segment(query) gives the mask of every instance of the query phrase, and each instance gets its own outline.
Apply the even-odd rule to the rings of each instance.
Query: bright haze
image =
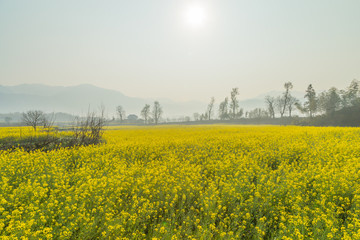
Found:
[[[211,1],[165,0],[97,1],[87,0],[65,1],[33,0],[1,0],[0,5],[0,85],[11,85],[37,83],[58,86],[68,86],[87,83],[101,87],[120,91],[128,96],[157,99],[166,98],[180,101],[197,100],[207,102],[212,95],[219,101],[229,94],[232,87],[239,87],[240,99],[250,98],[269,91],[282,89],[284,82],[291,81],[296,91],[305,91],[308,84],[312,83],[316,90],[324,90],[333,86],[344,89],[354,78],[360,80],[360,1],[354,0],[279,1],[257,0],[252,1],[226,0]]]

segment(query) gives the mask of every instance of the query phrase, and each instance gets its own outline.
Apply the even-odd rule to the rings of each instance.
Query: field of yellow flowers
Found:
[[[9,151],[0,151],[0,239],[189,239],[360,239],[360,128],[335,128],[256,126],[234,126],[209,125],[199,126],[119,127],[105,130],[106,143],[94,146],[70,148],[62,148],[48,152],[40,151],[27,152],[20,149]],[[19,128],[0,128],[1,137],[19,134]]]

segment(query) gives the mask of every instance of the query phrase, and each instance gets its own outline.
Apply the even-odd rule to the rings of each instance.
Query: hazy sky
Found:
[[[296,90],[303,92],[310,82],[317,89],[327,89],[332,86],[344,88],[355,78],[360,80],[360,0],[305,0],[301,1],[285,0],[260,1],[222,0],[214,1],[166,0],[66,1],[32,0],[0,0],[0,85],[15,85],[25,83],[42,83],[52,85],[74,85],[87,83],[120,91],[129,96],[156,98],[168,98],[176,100],[197,100],[208,101],[212,95],[219,101],[228,95],[232,87],[239,87],[241,99],[253,97],[268,91],[282,88],[284,82],[292,81]]]

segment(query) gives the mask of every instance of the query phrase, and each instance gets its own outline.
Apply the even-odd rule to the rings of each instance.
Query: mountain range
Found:
[[[125,95],[119,91],[101,88],[90,84],[85,84],[74,86],[51,86],[40,84],[23,84],[14,86],[6,86],[0,85],[0,113],[7,113],[22,112],[37,109],[47,112],[63,112],[77,115],[84,114],[89,110],[96,110],[100,105],[104,105],[107,111],[111,116],[115,114],[115,110],[118,105],[122,105],[127,114],[133,114],[140,115],[141,110],[146,103],[152,105],[155,99],[150,99],[131,97]],[[196,112],[202,113],[206,111],[207,103],[198,101],[178,102],[167,99],[158,99],[164,111],[164,117],[170,117],[191,116]],[[260,107],[264,109],[264,96],[269,95],[276,96],[282,93],[279,91],[273,91],[259,96],[255,98],[243,100],[239,102],[240,107],[248,110]],[[303,96],[303,93],[295,93],[294,97]]]

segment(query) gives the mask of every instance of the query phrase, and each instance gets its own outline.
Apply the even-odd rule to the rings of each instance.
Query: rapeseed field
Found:
[[[29,152],[20,149],[0,152],[0,239],[360,239],[360,128],[335,128],[257,126],[195,126],[122,127],[107,129],[104,135],[106,143],[92,146],[59,149],[45,152],[40,150]],[[0,138],[19,135],[19,128],[0,128]],[[27,129],[21,129],[22,135]]]

